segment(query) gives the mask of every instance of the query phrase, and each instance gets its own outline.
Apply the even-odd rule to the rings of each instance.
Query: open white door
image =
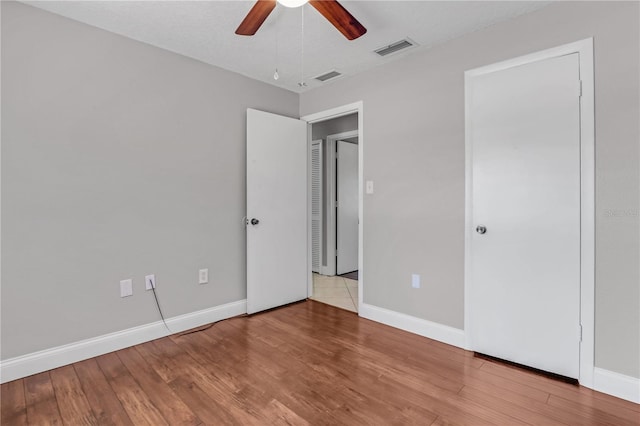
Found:
[[[343,141],[337,141],[337,174],[336,179],[337,185],[337,265],[336,269],[338,275],[358,270],[358,190],[359,186],[358,179],[358,144]]]
[[[248,108],[247,113],[247,312],[251,314],[307,298],[308,257],[307,208],[307,127],[306,122]]]

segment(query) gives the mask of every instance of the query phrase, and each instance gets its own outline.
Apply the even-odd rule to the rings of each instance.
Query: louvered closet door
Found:
[[[322,183],[323,177],[322,144],[322,140],[312,141],[311,158],[312,188],[312,271],[319,273],[322,263],[322,233],[323,187]]]

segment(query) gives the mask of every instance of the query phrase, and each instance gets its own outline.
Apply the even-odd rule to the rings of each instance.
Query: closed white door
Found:
[[[472,234],[470,238],[470,320],[471,346],[475,351],[572,378],[578,378],[580,333],[580,90],[578,54],[571,54],[467,78],[468,132],[471,144],[472,202]]]
[[[336,262],[338,275],[358,270],[358,162],[358,144],[338,140],[337,145],[337,174],[336,178],[337,196],[337,257]]]
[[[254,313],[307,298],[308,259],[307,252],[308,243],[307,228],[307,125],[303,121],[255,110],[247,109],[247,313]]]

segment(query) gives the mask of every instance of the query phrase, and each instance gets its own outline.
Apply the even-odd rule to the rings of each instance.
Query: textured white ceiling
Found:
[[[311,6],[291,9],[278,5],[254,37],[236,36],[234,31],[252,6],[254,1],[231,1],[23,1],[28,4],[137,40],[156,46],[293,91],[299,92],[326,84],[312,78],[334,69],[346,75],[353,75],[368,69],[491,25],[541,8],[552,2],[545,1],[340,1],[369,31],[356,41],[348,41]],[[376,49],[407,37],[420,46],[383,58],[372,52]],[[307,88],[299,88],[303,68]],[[302,28],[304,14],[304,55],[302,55]],[[280,77],[277,81],[272,78],[277,65]]]

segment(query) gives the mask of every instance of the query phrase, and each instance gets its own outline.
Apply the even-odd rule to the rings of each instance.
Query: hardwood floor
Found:
[[[205,424],[379,425],[396,424],[441,425],[467,424],[472,425],[640,425],[640,406],[584,388],[560,382],[512,367],[473,357],[469,352],[360,318],[356,314],[316,302],[307,301],[264,313],[222,321],[205,331],[184,335],[175,335],[4,384],[1,388],[1,425],[44,424],[190,425]]]

